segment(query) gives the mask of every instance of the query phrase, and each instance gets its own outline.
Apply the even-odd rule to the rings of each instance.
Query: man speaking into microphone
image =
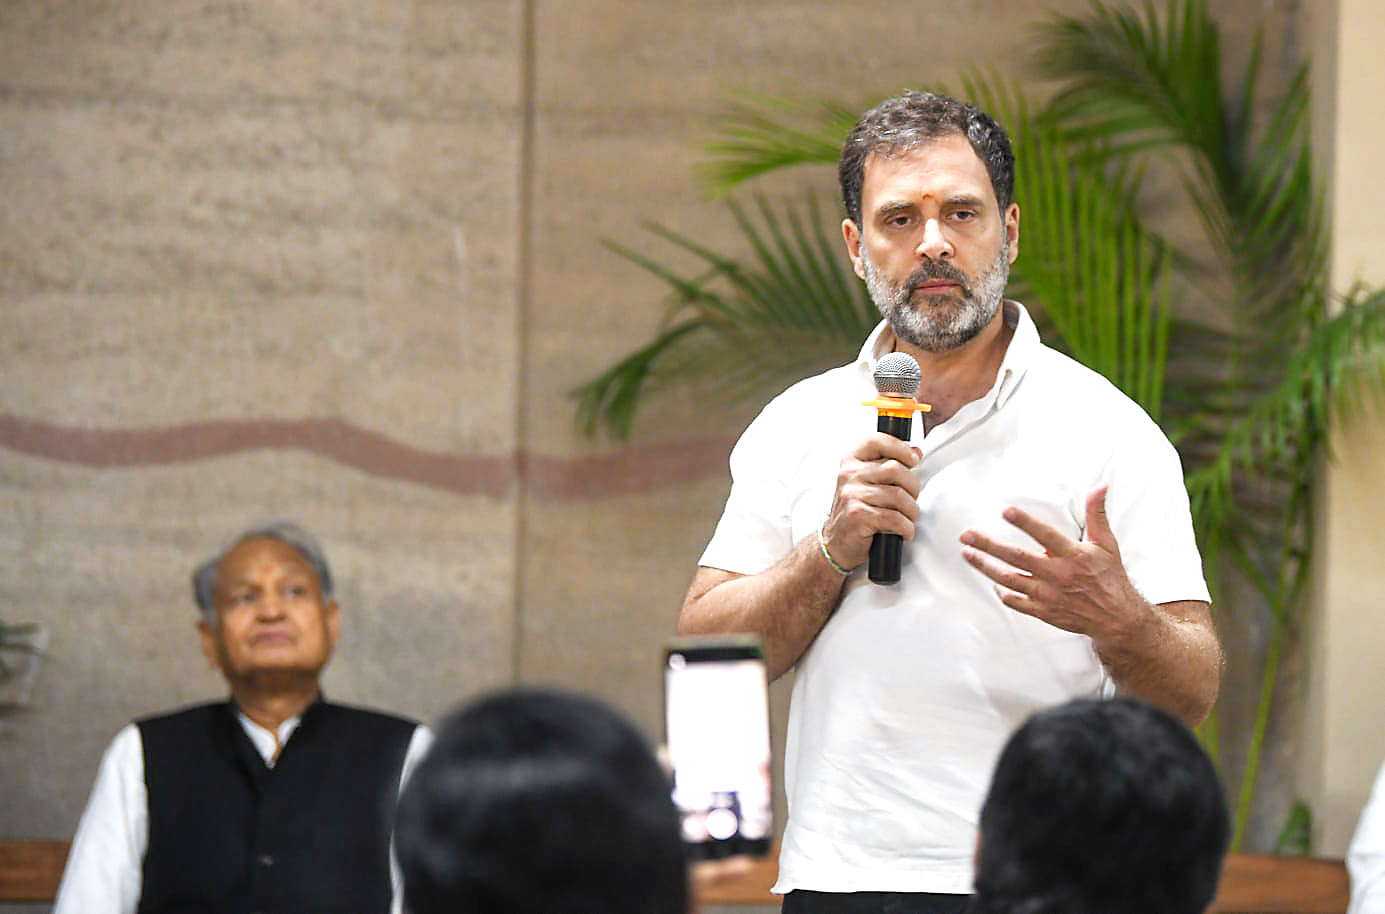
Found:
[[[1012,200],[1014,160],[1005,131],[983,111],[944,96],[910,91],[867,111],[846,138],[839,166],[846,252],[884,318],[852,363],[800,382],[771,402],[746,430],[731,455],[733,489],[679,614],[681,633],[754,632],[763,637],[771,678],[796,668],[784,762],[789,809],[777,883],[785,914],[961,912],[970,893],[977,817],[993,765],[1008,735],[1034,711],[1073,699],[1129,694],[1157,703],[1192,725],[1206,718],[1219,688],[1221,660],[1176,451],[1144,412],[1102,377],[1044,345],[1023,305],[1003,298],[1010,265],[1019,254],[1020,207]],[[915,399],[932,407],[913,416],[908,441],[876,429],[874,367],[890,352],[907,353],[922,370]],[[866,566],[877,533],[901,537],[899,582],[873,583]]]

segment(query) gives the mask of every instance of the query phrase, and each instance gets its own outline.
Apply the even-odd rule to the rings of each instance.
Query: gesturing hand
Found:
[[[1033,538],[1044,551],[1012,547],[970,528],[960,535],[965,560],[997,584],[996,592],[1006,606],[1068,631],[1088,635],[1097,640],[1114,635],[1136,622],[1149,607],[1129,581],[1105,511],[1106,485],[1095,489],[1086,497],[1086,532],[1082,541],[1076,541],[1015,506],[1003,511],[1004,519]]]

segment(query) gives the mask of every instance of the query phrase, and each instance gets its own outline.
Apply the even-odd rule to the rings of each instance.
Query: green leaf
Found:
[[[1293,805],[1275,842],[1274,853],[1279,855],[1300,856],[1311,856],[1313,852],[1312,827],[1312,817],[1311,808],[1301,799]]]
[[[17,654],[38,657],[46,656],[46,653],[33,643],[33,637],[39,630],[38,623],[7,623],[0,619],[0,683],[9,679],[17,672],[14,664],[6,660],[6,654]]]
[[[835,164],[840,154],[843,138],[855,123],[858,110],[829,101],[804,101],[769,95],[748,96],[729,103],[719,118],[718,136],[704,146],[706,161],[698,170],[708,185],[718,194],[724,194],[744,183],[768,173],[795,166],[813,164]]]
[[[722,399],[732,401],[851,359],[880,317],[858,280],[847,271],[839,236],[829,229],[816,200],[777,206],[758,196],[753,214],[734,200],[725,201],[752,256],[744,261],[722,253],[662,226],[649,226],[647,231],[703,262],[705,269],[687,276],[647,255],[608,241],[607,247],[664,281],[669,288],[668,325],[649,343],[637,348],[608,369],[574,389],[578,428],[590,437],[602,429],[621,441],[630,437],[640,408],[650,394],[680,381],[714,388]]]

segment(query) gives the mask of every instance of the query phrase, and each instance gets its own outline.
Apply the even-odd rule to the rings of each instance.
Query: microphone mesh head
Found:
[[[880,394],[912,398],[919,389],[921,381],[921,370],[915,359],[906,353],[900,352],[892,352],[883,356],[878,362],[873,375],[875,386]]]

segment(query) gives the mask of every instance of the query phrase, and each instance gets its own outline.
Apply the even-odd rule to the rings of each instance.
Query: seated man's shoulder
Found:
[[[324,701],[320,705],[321,712],[325,715],[372,728],[411,732],[419,726],[419,722],[396,714],[361,706]]]
[[[231,712],[229,703],[225,700],[190,705],[141,717],[134,720],[134,724],[142,730],[149,727],[172,728],[197,724]]]
[[[315,719],[311,725],[305,715],[304,729],[315,733],[314,739],[320,739],[329,733],[334,752],[357,756],[377,758],[404,765],[406,771],[409,767],[411,758],[427,746],[427,729],[415,721],[402,716],[370,708],[323,701],[316,706],[312,715]]]
[[[311,725],[303,732],[318,731],[325,727],[338,738],[366,747],[374,745],[378,748],[407,745],[420,725],[417,721],[379,710],[323,700],[313,705],[304,713],[303,722]],[[227,700],[192,705],[137,719],[133,722],[144,744],[180,744],[191,740],[220,739],[216,734],[225,732],[237,721],[234,706]]]

